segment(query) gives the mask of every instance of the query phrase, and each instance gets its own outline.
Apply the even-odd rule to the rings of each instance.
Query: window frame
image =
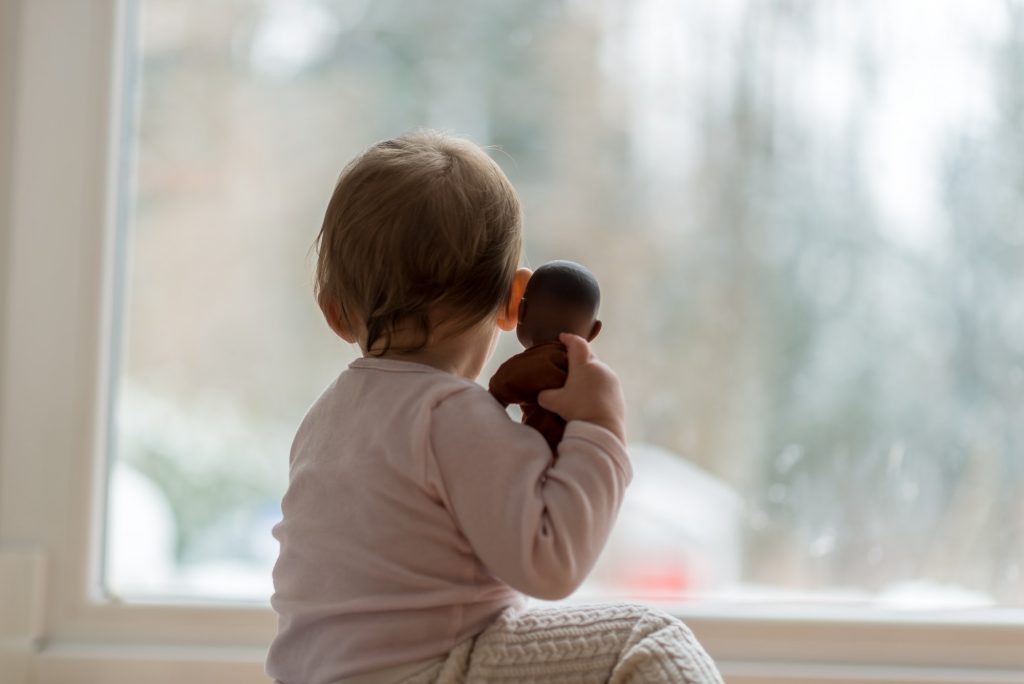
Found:
[[[99,588],[113,351],[116,344],[117,232],[125,214],[126,120],[134,111],[125,95],[133,0],[10,0],[0,16],[16,21],[15,39],[0,47],[0,56],[13,63],[13,86],[0,96],[1,108],[0,161],[10,179],[9,200],[0,192],[4,231],[0,236],[0,260],[4,259],[0,314],[0,530],[0,671],[16,676],[12,684],[162,681],[187,677],[193,681],[242,682],[262,678],[263,655],[277,625],[270,607],[234,604],[176,605],[125,603],[100,595]],[[732,605],[707,602],[668,607],[688,623],[718,662],[727,680],[747,684],[778,682],[1024,682],[1024,610],[895,613],[871,608]],[[9,135],[9,158],[4,156],[3,135]]]

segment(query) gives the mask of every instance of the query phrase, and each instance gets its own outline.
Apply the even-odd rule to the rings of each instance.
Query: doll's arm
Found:
[[[526,351],[512,357],[500,366],[489,382],[489,392],[503,405],[529,403],[536,403],[537,395],[542,390],[562,387],[566,382],[568,363],[565,348],[560,345],[543,345]]]
[[[489,381],[488,390],[493,397],[503,406],[520,403],[524,397],[529,395],[528,388],[524,388],[518,380],[517,366],[514,362],[517,357],[513,357],[508,361],[502,364]]]

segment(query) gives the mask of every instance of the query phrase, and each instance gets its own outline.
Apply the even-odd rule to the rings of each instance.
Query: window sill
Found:
[[[142,681],[158,684],[187,681],[193,684],[238,684],[269,681],[263,671],[264,652],[260,649],[245,649],[72,644],[50,644],[36,653],[19,653],[0,649],[0,661],[9,684],[131,684]],[[875,684],[883,682],[895,684],[1003,684],[1024,682],[1024,671],[1019,669],[921,667],[905,667],[873,664],[799,663],[768,661],[719,660],[718,664],[725,680],[731,684],[780,684],[794,682],[814,682],[818,684]]]

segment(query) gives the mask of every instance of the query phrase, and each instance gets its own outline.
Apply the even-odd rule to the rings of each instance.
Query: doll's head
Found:
[[[600,301],[600,291],[596,278],[588,269],[574,262],[561,260],[549,262],[539,267],[531,276],[520,304],[517,337],[524,347],[528,348],[547,342],[558,341],[560,333],[572,333],[590,341],[596,337],[602,327],[597,317]]]

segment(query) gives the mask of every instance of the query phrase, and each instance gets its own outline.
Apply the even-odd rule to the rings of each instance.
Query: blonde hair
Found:
[[[333,309],[351,326],[354,315],[366,326],[366,350],[383,341],[383,353],[390,349],[396,329],[409,326],[422,337],[418,349],[427,344],[433,331],[432,311],[450,312],[453,333],[467,329],[500,309],[507,299],[521,252],[521,206],[516,192],[497,164],[479,147],[470,141],[432,131],[420,131],[374,144],[349,163],[342,172],[329,203],[317,241],[316,298],[326,316]]]

